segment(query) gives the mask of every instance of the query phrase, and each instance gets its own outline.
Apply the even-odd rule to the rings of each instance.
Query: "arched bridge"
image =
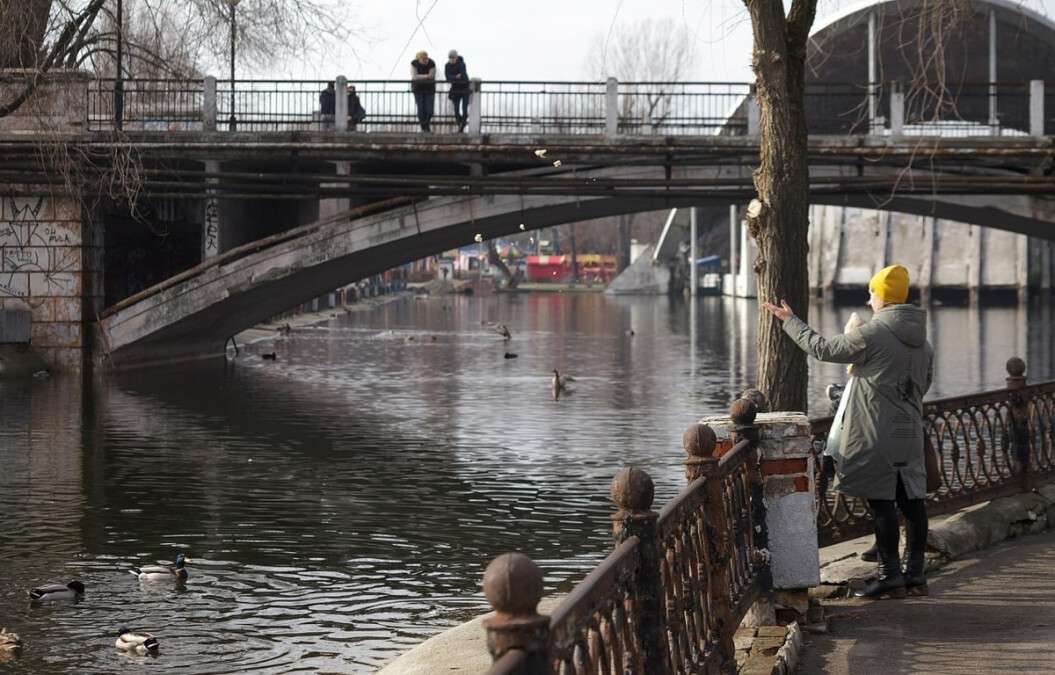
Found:
[[[462,196],[405,197],[383,201],[241,246],[113,306],[99,320],[100,343],[112,364],[121,365],[221,353],[225,339],[278,313],[328,291],[407,262],[472,242],[479,235],[486,238],[611,215],[679,206],[743,203],[752,195],[749,165],[715,163],[668,166],[624,166],[549,170],[546,176],[533,171],[505,177],[504,193]],[[914,149],[885,143],[872,148],[890,161],[842,166],[834,160],[813,169],[812,202],[869,206],[947,218],[1055,240],[1055,204],[1020,187],[1022,194],[999,195],[1000,181],[1018,181],[1018,172],[988,168],[984,153],[974,160],[979,169],[966,173],[968,145],[948,145],[930,160],[958,170],[944,173],[908,172],[900,153],[911,154]],[[859,142],[845,139],[813,144],[811,153],[837,156],[870,154]],[[1023,139],[1017,145],[1020,158],[1047,155],[1046,141]],[[743,138],[738,151],[757,152]],[[729,140],[719,140],[727,155],[734,152]],[[559,143],[548,151],[561,157]],[[998,194],[978,194],[988,188]]]

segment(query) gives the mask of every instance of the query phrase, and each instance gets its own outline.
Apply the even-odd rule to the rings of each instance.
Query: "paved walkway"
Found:
[[[897,675],[923,673],[958,675],[1004,673],[1055,673],[1055,531],[1022,537],[955,561],[930,578],[930,597],[870,602],[857,600],[825,601],[832,618],[828,635],[810,635],[797,674]]]

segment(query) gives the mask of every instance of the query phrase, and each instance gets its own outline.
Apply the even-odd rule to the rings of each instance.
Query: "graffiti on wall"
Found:
[[[0,200],[0,296],[21,298],[35,305],[43,297],[76,295],[76,273],[81,270],[80,255],[79,225],[57,222],[53,214],[53,205],[45,197],[25,198],[2,196]]]
[[[203,257],[206,258],[213,256],[219,253],[219,225],[220,219],[219,212],[219,208],[217,200],[211,198],[206,202],[205,215],[205,227],[203,235]]]

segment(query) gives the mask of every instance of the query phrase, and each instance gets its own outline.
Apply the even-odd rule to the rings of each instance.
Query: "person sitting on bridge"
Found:
[[[367,114],[366,110],[362,105],[354,85],[349,84],[347,87],[347,93],[348,105],[347,109],[348,117],[348,130],[355,131],[358,124],[366,118]]]
[[[465,60],[453,48],[448,55],[448,61],[445,65],[445,80],[451,84],[448,96],[453,105],[455,118],[458,125],[458,132],[464,132],[468,122],[468,110],[471,93]]]
[[[422,131],[431,132],[430,124],[434,111],[435,82],[436,64],[428,55],[426,51],[419,51],[411,64],[411,88],[414,95],[419,123]]]
[[[335,105],[336,101],[334,83],[328,82],[326,88],[320,92],[319,97],[320,112],[324,126],[327,127],[332,126],[335,113]]]
[[[795,315],[783,299],[779,307],[767,302],[762,307],[783,323],[783,330],[804,351],[821,361],[853,364],[854,383],[849,392],[838,447],[829,449],[836,460],[837,490],[866,500],[874,513],[879,577],[854,595],[873,598],[927,594],[924,553],[927,539],[926,486],[922,400],[931,383],[933,372],[933,351],[926,338],[926,310],[906,303],[910,279],[906,268],[897,264],[880,270],[871,280],[869,304],[874,313],[871,320],[850,332],[825,339]],[[903,575],[899,557],[899,528],[897,508],[906,516],[908,562]]]

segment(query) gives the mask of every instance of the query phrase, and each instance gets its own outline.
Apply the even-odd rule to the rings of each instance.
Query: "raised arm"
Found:
[[[783,330],[804,351],[821,361],[839,363],[854,363],[862,356],[867,346],[860,330],[854,330],[849,333],[841,334],[828,338],[821,335],[796,316],[793,315],[783,322]]]

